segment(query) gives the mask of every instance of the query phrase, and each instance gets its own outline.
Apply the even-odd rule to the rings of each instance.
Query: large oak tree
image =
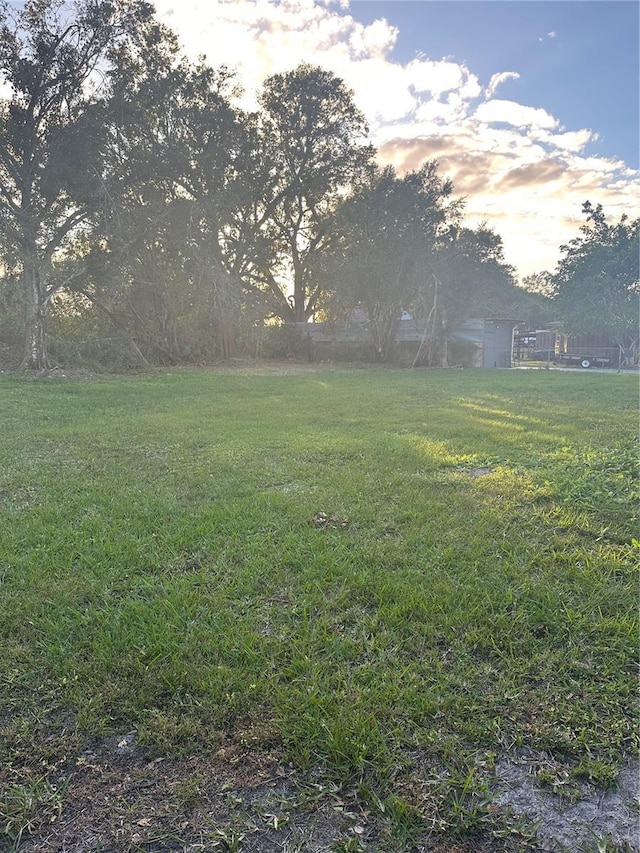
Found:
[[[83,292],[97,305],[120,300],[121,315],[138,346],[150,360],[178,361],[213,353],[217,349],[228,356],[233,350],[233,325],[239,311],[241,292],[239,277],[227,266],[224,245],[238,200],[238,174],[244,150],[244,116],[229,102],[234,82],[226,70],[217,71],[201,63],[193,65],[180,57],[178,45],[171,33],[156,23],[138,44],[124,43],[114,56],[114,68],[110,74],[109,99],[111,125],[106,154],[105,182],[108,214],[94,232],[95,257],[104,263]]]
[[[459,215],[460,202],[452,199],[453,184],[439,174],[437,161],[429,161],[418,170],[399,176],[390,165],[373,176],[369,183],[359,188],[341,207],[333,225],[341,239],[342,253],[339,266],[332,271],[336,281],[336,302],[345,306],[359,306],[366,311],[375,349],[380,360],[388,361],[394,346],[398,323],[403,310],[413,310],[419,302],[423,302],[432,284],[432,263],[440,233]]]
[[[107,134],[100,85],[112,49],[121,39],[132,38],[152,18],[153,8],[140,0],[79,0],[72,9],[60,0],[28,0],[20,10],[11,10],[5,2],[0,7],[0,80],[10,87],[12,97],[0,103],[0,231],[19,261],[25,317],[25,345],[23,367],[45,370],[49,365],[45,322],[52,297],[80,273],[78,267],[63,263],[103,201],[103,188],[101,155]]]
[[[371,173],[374,150],[363,141],[368,129],[363,115],[355,106],[352,93],[342,80],[327,70],[304,64],[290,72],[271,76],[265,83],[259,99],[261,108],[257,122],[252,209],[247,211],[254,235],[256,251],[245,267],[245,285],[255,298],[262,300],[267,311],[285,321],[304,322],[312,316],[322,295],[322,286],[311,274],[317,255],[330,251],[333,237],[330,227],[331,216],[343,198]]]

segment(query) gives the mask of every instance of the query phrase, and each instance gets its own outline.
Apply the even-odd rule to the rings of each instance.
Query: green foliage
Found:
[[[107,311],[121,337],[129,334],[148,361],[165,363],[210,361],[233,354],[242,288],[230,256],[226,263],[221,249],[239,207],[238,186],[249,165],[244,158],[246,130],[242,114],[231,105],[232,82],[228,73],[180,60],[174,37],[158,24],[147,32],[144,52],[137,45],[125,44],[117,51],[117,62],[111,73],[108,96],[110,115],[117,143],[107,149],[106,180],[109,204],[105,206],[105,219],[94,234],[91,276],[81,291],[98,311]]]
[[[523,294],[515,287],[514,270],[504,260],[502,240],[494,230],[484,224],[475,229],[451,227],[442,236],[432,263],[434,274],[438,287],[433,302],[437,333],[443,336],[467,317],[504,316],[518,318]]]
[[[381,361],[390,361],[393,352],[398,322],[403,310],[410,310],[427,301],[432,288],[433,257],[439,232],[460,213],[460,203],[450,200],[453,189],[452,183],[440,175],[435,161],[430,161],[419,170],[398,177],[392,167],[387,167],[375,175],[343,203],[332,224],[342,251],[330,260],[323,274],[336,282],[333,310],[342,313],[356,306],[364,308],[367,314],[375,349]]]
[[[134,37],[150,18],[152,8],[145,3],[78,2],[70,18],[63,14],[60,2],[28,0],[21,9],[11,12],[4,4],[0,9],[0,73],[12,89],[11,99],[0,103],[0,242],[7,245],[19,261],[26,318],[25,367],[41,369],[49,366],[46,342],[46,320],[51,297],[84,273],[73,262],[78,260],[74,238],[83,233],[104,198],[101,177],[102,150],[108,134],[100,94],[88,92],[95,69],[105,62],[113,45]]]
[[[319,305],[325,284],[312,272],[319,258],[331,250],[336,238],[329,227],[330,217],[344,196],[352,191],[372,170],[373,148],[360,142],[367,132],[366,120],[353,101],[353,94],[341,79],[321,68],[303,64],[293,71],[274,75],[266,80],[260,95],[261,112],[258,122],[258,139],[257,162],[252,164],[252,170],[264,176],[262,186],[253,203],[256,207],[252,226],[267,234],[270,246],[267,255],[250,264],[251,276],[247,283],[255,298],[262,299],[269,310],[283,321],[304,322],[310,318]],[[290,300],[286,295],[289,285],[294,289]]]
[[[59,293],[53,332],[63,325],[72,330],[71,340],[60,334],[54,354],[67,365],[86,359],[85,366],[111,362],[110,367],[126,367],[132,350],[137,364],[209,362],[234,355],[244,315],[306,321],[318,307],[323,286],[311,273],[314,258],[330,248],[327,216],[371,167],[373,149],[359,142],[367,128],[344,82],[329,72],[306,65],[264,82],[260,113],[250,117],[231,104],[235,90],[231,73],[181,59],[176,37],[155,19],[147,3],[126,4],[82,1],[75,7],[68,29],[56,2],[28,3],[23,12],[1,12],[3,42],[0,63],[16,94],[0,113],[3,143],[0,147],[0,246],[16,252],[27,315],[26,367],[45,369],[50,363],[47,343],[53,299]],[[97,64],[101,67],[101,84],[88,96],[86,83]],[[124,341],[125,358],[114,357],[113,340]],[[42,98],[34,86],[53,94]]]
[[[332,226],[341,239],[334,241],[340,249],[324,260],[320,274],[333,282],[333,300],[323,307],[328,313],[343,316],[356,306],[365,310],[378,359],[386,363],[398,358],[397,329],[403,310],[412,312],[429,332],[419,355],[419,363],[440,366],[447,366],[446,340],[449,332],[465,318],[509,314],[514,317],[525,295],[514,286],[513,269],[504,262],[501,238],[485,224],[474,230],[459,225],[464,201],[452,199],[453,183],[439,174],[437,161],[431,161],[399,178],[391,166],[382,170],[344,202],[334,218]]]
[[[585,202],[582,209],[587,221],[580,229],[580,235],[561,248],[564,254],[550,279],[555,295],[555,304],[569,332],[606,334],[625,347],[631,346],[638,341],[638,318],[640,311],[640,219],[630,221],[625,214],[617,224],[608,224],[602,205],[593,206],[590,202]]]

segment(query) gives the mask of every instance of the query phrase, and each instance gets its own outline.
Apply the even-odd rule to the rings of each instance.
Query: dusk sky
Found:
[[[204,52],[212,65],[225,64],[237,70],[247,92],[246,104],[266,75],[292,69],[302,61],[318,64],[341,76],[354,91],[356,103],[367,116],[381,164],[392,163],[400,170],[419,167],[425,159],[438,158],[442,172],[454,180],[456,193],[467,197],[466,220],[472,227],[485,220],[503,236],[506,256],[522,276],[555,267],[560,245],[575,236],[582,221],[581,204],[586,200],[602,204],[612,221],[625,212],[632,217],[640,214],[639,129],[639,4],[633,0],[556,0],[547,3],[522,0],[212,0],[156,0],[157,15],[175,31],[191,57]]]

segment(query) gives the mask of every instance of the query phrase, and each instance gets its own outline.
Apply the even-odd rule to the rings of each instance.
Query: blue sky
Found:
[[[621,159],[637,170],[639,163],[640,4],[629,0],[409,0],[352,0],[350,11],[354,18],[367,25],[382,16],[399,30],[392,56],[399,61],[408,61],[421,53],[435,59],[449,57],[464,64],[487,83],[493,74],[507,69],[519,73],[519,79],[511,79],[502,84],[500,96],[545,109],[557,117],[568,130],[593,129],[600,138],[587,144],[588,153]]]

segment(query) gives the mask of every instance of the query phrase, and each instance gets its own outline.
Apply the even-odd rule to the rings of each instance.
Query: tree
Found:
[[[386,362],[391,356],[402,310],[412,310],[424,304],[433,287],[433,261],[440,235],[459,215],[462,203],[451,199],[453,184],[439,175],[437,161],[429,161],[420,169],[398,177],[392,166],[386,167],[345,201],[335,218],[333,228],[341,238],[341,256],[338,264],[325,275],[331,275],[336,281],[336,303],[345,307],[361,306],[366,312],[375,348],[379,359]]]
[[[348,310],[358,306],[365,310],[378,357],[385,362],[392,356],[402,310],[411,311],[426,331],[419,354],[431,364],[447,365],[447,340],[452,331],[464,318],[516,311],[523,294],[514,285],[514,270],[504,261],[502,239],[486,224],[472,230],[460,224],[464,201],[453,197],[453,183],[439,174],[437,161],[431,161],[399,178],[392,167],[387,167],[345,201],[334,219],[334,228],[342,237],[340,260],[325,263],[324,276],[337,282],[334,304]]]
[[[236,183],[245,134],[243,114],[231,106],[232,76],[224,69],[216,71],[202,63],[192,65],[180,57],[174,35],[155,23],[138,43],[125,42],[118,50],[109,77],[109,108],[113,123],[106,151],[105,183],[107,215],[98,224],[95,235],[96,253],[118,270],[117,282],[100,272],[83,292],[90,300],[103,306],[113,296],[125,303],[128,328],[149,360],[177,361],[207,354],[216,346],[225,357],[233,352],[233,326],[239,310],[241,287],[239,278],[226,264],[224,242],[237,205]]]
[[[293,71],[272,76],[265,82],[260,98],[261,111],[256,121],[252,190],[242,221],[244,240],[244,282],[250,296],[263,302],[267,311],[285,321],[306,321],[314,313],[322,292],[321,283],[312,279],[311,270],[316,257],[330,248],[332,233],[328,227],[331,215],[347,192],[357,185],[372,169],[373,148],[361,142],[367,131],[365,120],[354,104],[352,94],[341,80],[329,71],[304,64]]]
[[[0,78],[11,87],[11,99],[0,104],[0,228],[7,243],[16,251],[20,269],[25,315],[25,349],[23,367],[43,370],[49,366],[46,335],[46,318],[51,299],[81,273],[78,267],[60,263],[102,202],[101,154],[106,133],[99,83],[113,46],[124,38],[129,38],[152,18],[153,9],[148,3],[101,0],[79,0],[71,13],[62,0],[27,0],[21,11],[11,12],[5,2],[0,7]]]
[[[631,221],[625,214],[616,225],[608,223],[602,205],[593,205],[588,201],[581,206],[587,221],[580,227],[580,235],[561,247],[563,256],[550,278],[554,290],[556,307],[568,331],[575,333],[606,334],[627,350],[637,343],[640,306],[640,218]]]
[[[554,286],[551,280],[551,273],[544,271],[531,274],[524,277],[521,284],[522,289],[529,293],[538,295],[546,299],[550,299],[555,295]]]
[[[250,125],[248,117],[230,102],[234,93],[233,77],[224,67],[217,72],[201,63],[192,69],[180,94],[180,108],[176,115],[176,138],[180,147],[181,170],[177,182],[177,203],[183,210],[185,249],[188,255],[187,272],[192,286],[198,281],[206,290],[212,314],[212,326],[215,332],[219,354],[226,358],[234,354],[235,336],[242,300],[242,275],[248,248],[242,231],[243,219],[253,161],[250,155]]]
[[[511,316],[517,315],[521,303],[525,301],[515,285],[514,269],[504,260],[502,238],[484,223],[474,230],[454,224],[440,235],[431,265],[434,282],[433,298],[429,312],[430,340],[430,362],[447,366],[447,341],[452,330],[468,317]],[[424,307],[429,309],[429,301]]]

